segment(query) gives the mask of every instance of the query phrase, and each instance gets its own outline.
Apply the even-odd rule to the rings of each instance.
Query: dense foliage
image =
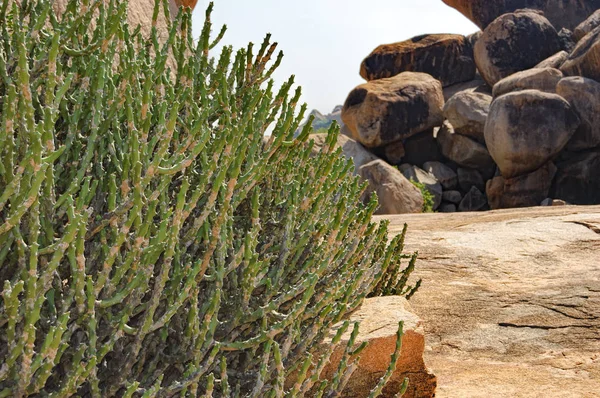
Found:
[[[211,58],[210,9],[198,42],[192,41],[189,12],[179,12],[166,41],[161,41],[155,28],[148,38],[126,24],[127,1],[71,0],[62,16],[52,11],[53,1],[0,1],[0,385],[0,397],[63,396],[292,396],[334,394],[342,388],[361,349],[350,347],[334,381],[317,380],[333,348],[318,349],[333,324],[343,320],[374,290],[379,294],[411,294],[405,283],[412,267],[401,269],[401,235],[388,244],[386,223],[371,223],[375,200],[365,207],[359,200],[364,187],[349,171],[354,167],[327,146],[315,157],[311,157],[310,127],[293,139],[306,108],[296,111],[300,90],[292,91],[292,78],[276,91],[270,76],[282,57],[272,60],[275,48],[267,38],[258,51],[251,45],[236,52],[226,45],[216,59]],[[154,18],[170,9],[166,1],[156,0]],[[337,132],[332,127],[328,144],[335,142]],[[271,125],[272,137],[262,139]]]

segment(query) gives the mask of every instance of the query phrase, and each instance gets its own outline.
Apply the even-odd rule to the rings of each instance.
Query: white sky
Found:
[[[250,42],[254,42],[257,49],[267,32],[272,34],[272,40],[279,43],[278,49],[284,52],[283,62],[274,76],[277,83],[282,83],[293,73],[296,77],[295,82],[303,88],[302,102],[308,102],[308,110],[315,109],[328,114],[337,104],[343,104],[349,91],[365,81],[359,75],[360,62],[378,45],[402,41],[418,35],[429,33],[452,33],[471,34],[479,29],[462,15],[439,0],[236,0],[216,0],[212,17],[215,36],[223,23],[229,27],[222,43],[232,45],[236,48],[244,47]],[[199,0],[194,13],[194,37],[198,36],[204,20],[204,13],[209,1]]]

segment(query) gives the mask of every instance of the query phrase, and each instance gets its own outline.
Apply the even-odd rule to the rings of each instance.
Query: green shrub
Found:
[[[315,370],[327,362],[330,352],[317,354],[317,347],[332,326],[357,308],[369,292],[409,294],[414,290],[404,285],[412,268],[400,269],[402,235],[387,245],[387,224],[370,222],[376,203],[361,207],[360,195],[364,187],[350,173],[352,165],[327,148],[312,159],[307,127],[295,141],[292,137],[305,112],[305,105],[295,117],[300,90],[291,91],[292,78],[276,93],[270,77],[282,58],[271,61],[275,48],[267,38],[258,51],[251,45],[236,52],[225,46],[217,59],[211,57],[210,5],[202,34],[196,44],[192,40],[189,13],[179,13],[163,46],[155,29],[147,40],[125,23],[127,1],[71,0],[63,16],[54,15],[51,0],[12,2],[0,1],[0,277],[0,396],[212,396],[301,396],[312,388],[330,395],[341,389],[352,367],[341,366],[337,377],[330,383],[319,381]],[[166,1],[156,0],[154,18],[168,8]],[[265,144],[262,136],[269,126],[274,126],[272,138]],[[360,352],[348,350],[348,365]],[[329,145],[335,141],[337,131],[330,130]]]
[[[411,183],[418,188],[421,192],[424,200],[422,212],[427,213],[434,213],[434,197],[432,193],[428,190],[425,184],[418,182],[411,178]]]

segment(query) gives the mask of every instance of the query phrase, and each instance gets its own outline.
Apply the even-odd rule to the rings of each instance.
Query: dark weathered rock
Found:
[[[442,197],[443,201],[446,202],[458,205],[462,200],[463,199],[463,195],[458,191],[452,190],[448,191],[444,191]]]
[[[487,201],[485,196],[480,190],[475,187],[472,187],[460,203],[458,207],[458,211],[462,212],[473,211],[479,211],[484,209],[487,205]]]
[[[440,125],[443,119],[442,109],[444,102],[441,83],[425,73],[405,72],[390,78],[376,80],[360,85],[350,92],[345,102],[342,112],[342,119],[350,131],[353,138],[368,147],[378,147],[407,138],[418,133]]]
[[[529,89],[533,89],[550,93],[556,93],[556,86],[563,75],[560,70],[552,68],[535,68],[515,73],[501,80],[493,86],[493,94],[494,98],[510,92],[520,91]]]
[[[543,16],[530,10],[524,10],[503,15],[498,18],[485,29],[482,36],[474,46],[474,55],[477,68],[485,81],[492,86],[502,79],[514,73],[531,68],[561,50],[558,34],[550,22]]]
[[[434,135],[433,129],[420,133],[409,138],[404,141],[405,155],[402,162],[423,167],[424,163],[428,161],[443,161],[443,156],[440,151],[437,141]]]
[[[557,89],[557,93],[567,100],[572,106],[581,119],[581,125],[575,133],[567,145],[567,149],[571,151],[578,151],[596,147],[600,145],[600,83],[594,80],[581,77],[567,77],[558,82]]]
[[[442,185],[435,177],[435,176],[415,166],[410,167],[402,172],[405,177],[410,180],[423,184],[428,191],[430,192],[434,199],[433,209],[436,210],[442,202],[442,194],[443,190]]]
[[[510,179],[505,179],[501,176],[493,178],[487,182],[486,191],[489,204],[492,209],[527,207],[536,206],[547,197],[549,192],[557,169],[553,163],[549,162],[534,172]]]
[[[456,133],[450,123],[446,121],[437,133],[437,139],[441,152],[445,157],[459,165],[468,168],[483,168],[488,169],[494,167],[494,162],[485,146],[468,137]]]
[[[590,33],[580,40],[576,47],[562,66],[561,71],[568,76],[581,76],[600,81],[600,27],[597,27]]]
[[[450,98],[446,103],[443,110],[445,117],[454,128],[455,132],[464,135],[468,136],[484,144],[484,129],[486,120],[489,112],[489,108],[492,101],[492,96],[479,92],[461,91]]]
[[[566,145],[580,124],[579,118],[567,101],[558,95],[534,90],[523,91],[506,94],[496,99],[492,104],[485,129],[485,137],[487,146],[492,157],[497,164],[504,178],[511,178],[529,173],[538,169],[543,165],[554,158]]]
[[[458,178],[458,184],[460,188],[463,192],[469,192],[473,185],[481,191],[485,191],[485,181],[483,177],[479,171],[473,169],[459,168],[457,172]]]
[[[486,27],[502,14],[513,12],[519,9],[529,8],[542,11],[545,15],[557,29],[565,27],[569,29],[573,29],[580,23],[596,10],[600,8],[600,0],[443,0],[444,3],[456,9],[482,29]]]
[[[360,73],[363,78],[369,81],[394,76],[402,72],[421,72],[429,74],[440,81],[445,86],[474,79],[476,69],[473,57],[473,51],[471,43],[463,35],[447,34],[431,34],[420,36],[398,43],[383,45],[376,48],[361,64]]]
[[[576,41],[580,41],[584,36],[591,32],[596,28],[600,26],[600,9],[598,9],[584,21],[576,27],[573,33]]]
[[[371,151],[379,157],[383,159],[387,162],[392,165],[399,165],[405,155],[405,149],[402,141],[396,141],[382,147],[374,148],[370,148]]]
[[[570,159],[556,164],[558,169],[551,192],[551,197],[564,200],[572,204],[582,205],[589,204],[600,204],[600,151],[596,150],[589,152],[582,152]]]
[[[381,160],[375,160],[360,167],[358,173],[364,180],[368,181],[368,188],[365,197],[366,202],[374,192],[377,196],[379,201],[379,207],[376,213],[381,214],[417,213],[422,211],[423,203],[423,197],[419,189],[403,176],[401,172],[394,167]]]
[[[567,51],[561,50],[561,51],[546,59],[538,64],[533,68],[554,68],[559,69],[564,63],[568,58],[569,54]]]
[[[432,161],[423,163],[423,169],[427,172],[433,175],[441,184],[445,190],[451,190],[457,187],[458,181],[457,173],[452,170],[451,168],[440,162],[436,161]]]
[[[570,53],[575,47],[577,43],[577,42],[573,33],[570,29],[562,28],[558,33],[561,49]]]

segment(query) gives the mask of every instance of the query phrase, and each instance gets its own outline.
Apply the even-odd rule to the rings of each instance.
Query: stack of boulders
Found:
[[[457,9],[484,30],[468,36],[445,34],[425,35],[401,42],[377,47],[362,63],[359,74],[368,81],[350,92],[342,109],[343,131],[376,157],[375,161],[385,163],[404,177],[423,184],[434,198],[434,209],[446,212],[532,206],[553,202],[577,204],[600,204],[600,9],[600,1],[558,0],[551,2],[532,0],[507,1],[471,0],[443,0],[449,5]],[[395,198],[389,195],[379,200],[386,209],[403,209],[401,205],[391,205],[384,202]],[[383,190],[370,180],[374,192]]]

